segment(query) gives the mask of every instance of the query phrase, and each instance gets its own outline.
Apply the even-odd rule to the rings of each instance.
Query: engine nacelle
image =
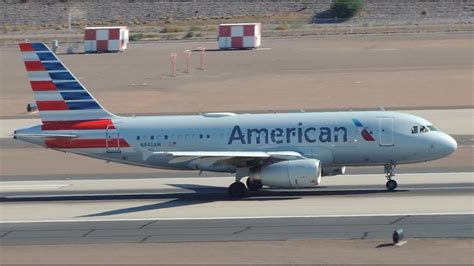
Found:
[[[340,175],[345,173],[346,167],[344,166],[340,167],[323,167],[322,170],[322,176],[331,176]]]
[[[313,187],[318,185],[321,180],[321,164],[319,160],[311,159],[303,159],[299,160],[288,160],[257,168],[251,169],[249,178],[255,182],[259,182],[263,185],[281,188],[294,188]]]

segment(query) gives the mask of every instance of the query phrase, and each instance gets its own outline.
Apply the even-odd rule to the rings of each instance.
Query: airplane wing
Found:
[[[292,151],[274,151],[270,152],[252,151],[167,151],[165,152],[154,152],[148,155],[148,159],[166,156],[171,158],[170,163],[180,163],[189,162],[200,163],[204,162],[207,164],[220,164],[224,163],[239,166],[243,165],[247,162],[258,160],[274,159],[283,160],[292,160],[305,158],[302,154]]]

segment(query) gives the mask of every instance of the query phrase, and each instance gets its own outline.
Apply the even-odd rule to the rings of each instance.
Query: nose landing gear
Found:
[[[397,183],[395,180],[391,179],[392,180],[388,180],[386,183],[386,186],[388,190],[392,191],[395,190],[398,184]]]
[[[394,191],[397,187],[398,186],[397,182],[391,177],[395,176],[395,173],[394,173],[396,165],[392,163],[393,164],[388,164],[384,166],[385,174],[386,177],[388,181],[386,182],[386,186],[389,191]]]
[[[248,175],[249,170],[247,169],[249,168],[237,168],[236,173],[235,182],[230,185],[228,189],[228,191],[229,195],[233,198],[239,198],[243,197],[246,193],[247,191],[247,187],[241,181],[241,179]]]

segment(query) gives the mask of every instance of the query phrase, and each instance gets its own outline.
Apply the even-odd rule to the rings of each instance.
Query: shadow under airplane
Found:
[[[389,193],[402,193],[411,191],[401,189],[390,192],[384,189],[365,189],[344,187],[344,189],[338,188],[331,189],[323,186],[310,189],[262,189],[255,192],[249,191],[245,197],[236,199],[229,197],[226,187],[221,187],[190,184],[169,184],[167,185],[179,189],[175,191],[169,191],[162,193],[144,193],[143,191],[135,193],[128,193],[121,191],[117,193],[92,194],[46,195],[4,196],[0,197],[0,202],[21,202],[25,201],[29,202],[40,201],[72,201],[127,200],[165,200],[170,199],[168,201],[155,203],[139,206],[119,209],[85,215],[80,217],[92,217],[109,216],[130,213],[179,207],[223,201],[272,201],[293,200],[308,196],[310,197],[323,196],[360,196],[372,194]],[[188,190],[189,192],[182,191],[180,190]]]
[[[209,203],[220,201],[272,201],[293,200],[302,198],[304,196],[322,196],[345,195],[359,195],[381,193],[387,193],[387,190],[345,190],[341,191],[335,190],[329,190],[319,191],[313,190],[302,191],[276,190],[278,189],[267,190],[263,189],[257,192],[248,192],[247,196],[239,199],[230,199],[227,193],[227,188],[208,186],[185,184],[167,184],[170,186],[177,187],[183,189],[192,190],[196,193],[182,193],[164,194],[156,195],[155,199],[159,198],[163,199],[166,196],[173,199],[169,201],[138,206],[113,210],[97,213],[81,216],[79,217],[97,217],[123,214],[178,207]],[[395,192],[405,192],[402,190],[398,190]]]

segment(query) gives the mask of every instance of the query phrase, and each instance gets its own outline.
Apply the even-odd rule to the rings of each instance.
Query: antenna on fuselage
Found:
[[[381,106],[379,107],[380,111],[385,111],[384,107]]]

